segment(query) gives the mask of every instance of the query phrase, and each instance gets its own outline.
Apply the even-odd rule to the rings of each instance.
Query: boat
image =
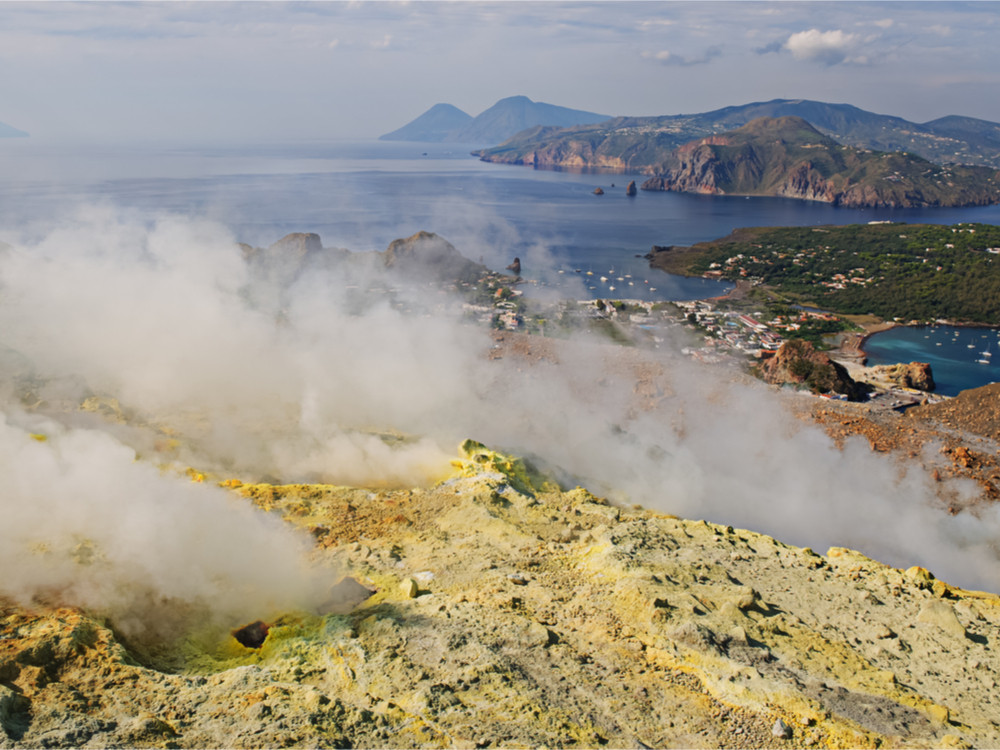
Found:
[[[981,353],[981,358],[977,360],[978,363],[983,364],[990,364],[991,362],[992,353],[990,350],[990,344],[988,344],[986,350]]]

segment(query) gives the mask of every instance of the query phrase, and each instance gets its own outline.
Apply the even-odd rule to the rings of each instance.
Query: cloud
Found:
[[[823,31],[814,28],[792,34],[783,45],[796,59],[816,62],[829,66],[850,62],[861,62],[863,58],[855,55],[855,51],[860,43],[860,38],[857,34],[846,33],[841,30]]]
[[[667,50],[663,50],[656,52],[644,52],[641,54],[642,58],[648,60],[667,66],[673,66],[686,67],[705,64],[713,59],[721,56],[722,52],[721,48],[717,46],[709,47],[700,57],[687,57],[673,53]]]

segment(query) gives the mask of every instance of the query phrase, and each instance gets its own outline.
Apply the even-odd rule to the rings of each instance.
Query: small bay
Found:
[[[874,334],[865,341],[864,350],[868,356],[868,365],[878,365],[917,361],[930,363],[936,384],[936,392],[949,396],[956,396],[960,391],[1000,381],[1000,331],[994,328],[936,325],[932,326],[900,326]]]

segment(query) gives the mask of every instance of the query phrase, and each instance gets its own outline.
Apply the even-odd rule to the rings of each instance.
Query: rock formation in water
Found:
[[[871,368],[878,377],[898,386],[925,391],[934,391],[935,385],[930,363],[912,362],[907,364],[879,365]]]
[[[626,190],[626,195],[631,197],[637,195],[637,189],[636,184],[634,180],[633,180],[628,183]]]

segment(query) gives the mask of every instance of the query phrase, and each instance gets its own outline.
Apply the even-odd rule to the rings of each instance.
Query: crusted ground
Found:
[[[242,646],[228,631],[189,630],[162,644],[129,644],[108,624],[73,609],[4,607],[0,625],[0,746],[273,747],[288,746],[891,747],[994,746],[1000,743],[1000,640],[1000,598],[953,588],[919,567],[902,572],[841,548],[822,555],[743,530],[614,507],[580,489],[564,492],[534,476],[523,464],[469,443],[464,447],[453,477],[431,488],[406,490],[354,489],[327,485],[230,485],[234,493],[311,531],[317,560],[338,566],[375,593],[347,611],[324,614],[291,611],[270,625],[260,649]]]

